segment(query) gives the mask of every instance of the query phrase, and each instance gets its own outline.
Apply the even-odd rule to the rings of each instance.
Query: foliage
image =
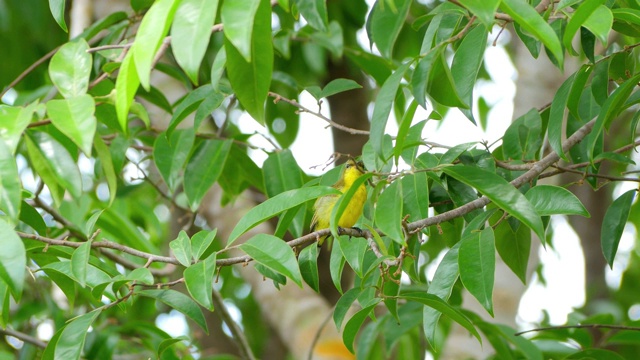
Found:
[[[625,272],[619,295],[620,316],[573,314],[567,325],[593,324],[607,332],[596,338],[584,328],[562,328],[525,338],[508,326],[487,321],[460,304],[460,294],[465,289],[492,315],[496,252],[524,283],[534,234],[545,245],[551,232],[550,215],[590,216],[582,204],[566,187],[539,184],[540,179],[577,171],[594,189],[616,181],[637,182],[637,178],[601,174],[601,163],[612,163],[617,172],[635,168],[629,151],[635,146],[640,73],[636,68],[640,31],[640,5],[635,1],[564,1],[486,0],[435,1],[430,6],[408,0],[378,0],[369,12],[364,1],[280,0],[179,0],[131,1],[130,11],[110,14],[44,57],[49,71],[43,74],[43,65],[10,84],[18,66],[25,68],[30,64],[17,48],[4,56],[14,60],[0,78],[5,86],[0,111],[0,326],[26,343],[18,350],[0,344],[0,354],[19,353],[21,358],[112,358],[120,354],[165,358],[187,357],[200,351],[184,337],[173,338],[153,323],[159,312],[175,309],[190,319],[191,331],[209,331],[204,312],[223,309],[211,284],[221,279],[221,293],[250,318],[256,319],[257,303],[233,294],[244,282],[229,266],[254,260],[256,270],[279,286],[309,286],[318,291],[317,248],[312,243],[297,256],[294,251],[333,231],[327,229],[305,236],[315,198],[336,192],[329,186],[338,174],[334,171],[319,179],[306,175],[288,149],[299,134],[299,112],[309,112],[341,130],[370,137],[362,150],[369,195],[359,231],[345,228],[333,244],[331,277],[342,294],[335,308],[334,321],[343,334],[344,345],[360,359],[441,352],[453,321],[463,327],[500,358],[612,358],[637,353],[640,344],[628,312],[635,302],[624,290],[637,283],[638,270]],[[578,71],[566,70],[567,79],[550,102],[515,119],[498,146],[472,143],[443,148],[424,140],[416,109],[428,110],[428,121],[447,121],[446,113],[458,108],[469,120],[468,127],[486,125],[487,112],[473,92],[484,72],[485,49],[511,26],[534,58],[547,56],[560,70],[580,61]],[[347,128],[296,102],[304,90],[320,101],[371,88],[376,92],[369,131]],[[245,214],[226,239],[199,220],[207,192],[216,184],[223,193],[221,205],[230,204],[248,190],[268,198]],[[612,267],[626,221],[639,225],[634,189],[614,200],[601,226],[603,255]],[[274,147],[260,168],[248,154],[252,133],[243,132],[240,121],[253,121],[272,137]],[[328,62],[345,62],[367,75],[366,84],[343,78],[325,83]],[[248,257],[229,257],[227,249],[250,229],[277,217],[275,234],[257,234],[238,246]],[[183,85],[185,95],[174,102],[152,77],[161,72]],[[245,324],[244,331],[254,352],[263,352],[264,325]],[[67,32],[65,1],[50,0],[49,20]],[[29,338],[43,320],[54,327],[54,335],[46,344]],[[354,286],[342,290],[340,280],[345,263],[357,274]],[[631,138],[617,139],[606,132],[614,126],[627,128]],[[9,25],[0,38],[21,39],[20,27]],[[356,31],[365,29],[370,44],[358,44]],[[178,217],[189,219],[178,234],[173,231]],[[6,16],[16,20],[20,13],[15,1]],[[387,134],[387,122],[397,120],[398,133]],[[50,49],[54,35],[36,41]],[[433,279],[426,279],[426,268],[437,266]],[[160,113],[170,119],[165,127],[157,120]],[[234,116],[239,109],[253,118]],[[185,292],[173,288],[184,282]],[[634,251],[631,265],[640,260]],[[358,311],[347,316],[354,303]],[[340,219],[340,208],[331,217]]]

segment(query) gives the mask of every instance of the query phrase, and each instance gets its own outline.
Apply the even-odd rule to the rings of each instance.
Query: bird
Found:
[[[316,201],[314,205],[314,213],[311,224],[311,232],[329,228],[330,226],[330,220],[333,209],[339,198],[338,194],[333,194],[320,197]],[[367,191],[365,185],[360,185],[342,214],[337,224],[339,228],[352,228],[355,224],[362,214],[365,201],[367,197]],[[364,172],[364,166],[362,162],[357,162],[353,159],[349,159],[346,163],[339,180],[332,186],[344,194],[350,189],[353,184]],[[323,243],[330,235],[325,235],[318,238],[318,247],[321,247]]]

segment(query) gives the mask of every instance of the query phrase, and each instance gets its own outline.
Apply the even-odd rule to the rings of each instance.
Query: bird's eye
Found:
[[[351,167],[351,164],[347,163],[345,166],[347,169]]]

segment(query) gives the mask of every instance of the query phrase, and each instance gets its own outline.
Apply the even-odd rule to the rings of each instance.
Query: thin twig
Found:
[[[214,289],[212,292],[212,299],[214,306],[220,314],[223,320],[227,325],[235,340],[241,353],[243,359],[255,360],[256,358],[243,331],[234,320],[225,305],[222,297],[218,291]]]
[[[284,101],[296,107],[302,111],[313,115],[325,121],[335,128],[354,135],[368,135],[371,133],[366,130],[354,129],[335,122],[322,114],[318,112],[313,111],[302,105],[295,100],[289,99],[278,94],[273,92],[269,92],[268,95],[274,98],[274,102],[276,103],[279,101]]]
[[[0,328],[0,334],[14,337],[24,342],[29,343],[43,349],[47,347],[47,343],[34,337],[8,328],[4,329]]]
[[[571,329],[576,329],[587,328],[596,329],[600,328],[605,329],[621,330],[636,331],[640,331],[640,327],[636,327],[620,325],[600,324],[580,324],[576,325],[568,325],[556,326],[544,327],[536,328],[518,332],[513,335],[518,336],[531,332],[535,332],[552,330]]]

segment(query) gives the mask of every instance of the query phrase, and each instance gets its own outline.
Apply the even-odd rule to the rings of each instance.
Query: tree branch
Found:
[[[513,335],[518,336],[528,333],[535,332],[552,330],[569,329],[578,329],[582,328],[599,329],[627,330],[630,331],[640,331],[640,327],[625,326],[621,325],[599,324],[580,324],[576,325],[570,325],[556,326],[544,327],[536,328],[518,332]]]
[[[0,329],[0,334],[14,337],[24,342],[29,343],[36,346],[44,349],[47,345],[47,343],[43,341],[29,335],[10,329]]]

